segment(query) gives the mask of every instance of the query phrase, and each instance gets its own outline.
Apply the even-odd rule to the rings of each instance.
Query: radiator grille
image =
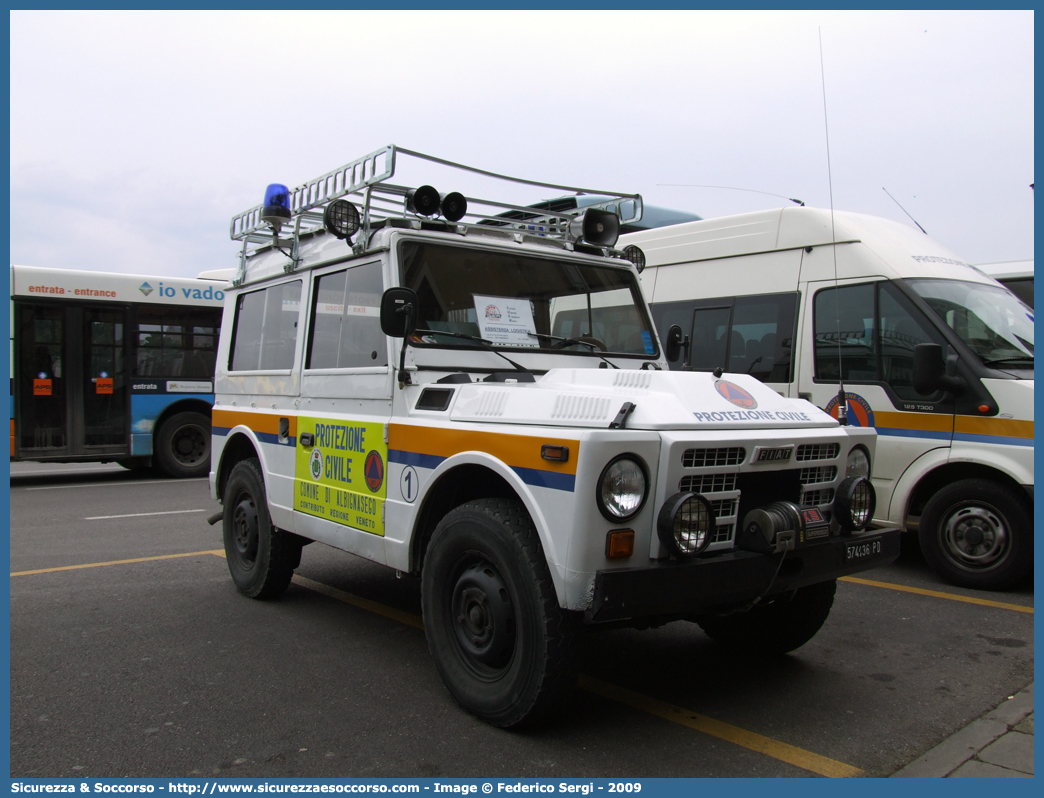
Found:
[[[711,543],[730,543],[733,537],[734,527],[734,523],[730,523],[717,526],[712,538]]]
[[[732,499],[712,500],[710,503],[716,518],[735,517],[738,500],[737,497]]]
[[[683,467],[692,468],[737,465],[744,461],[746,453],[743,447],[730,447],[728,448],[704,449],[690,449],[684,451],[682,461]]]
[[[838,456],[840,447],[838,443],[826,443],[822,444],[804,444],[799,446],[797,450],[796,461],[804,461],[834,459]]]
[[[719,474],[710,474],[686,476],[681,479],[679,485],[679,492],[691,492],[703,494],[731,491],[736,489],[736,474]]]
[[[837,466],[819,466],[817,467],[808,467],[800,469],[800,480],[802,484],[813,484],[833,482],[837,475]]]
[[[802,504],[807,505],[826,505],[832,503],[834,498],[834,489],[830,488],[823,488],[825,489],[810,490],[803,492]]]

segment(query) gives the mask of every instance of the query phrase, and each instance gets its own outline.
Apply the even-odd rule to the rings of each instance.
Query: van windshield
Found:
[[[484,339],[499,348],[558,351],[595,356],[600,353],[648,357],[658,356],[655,336],[634,274],[626,269],[518,254],[405,240],[401,249],[404,285],[416,291],[419,301],[417,329],[410,345],[446,347],[475,347],[468,337]],[[456,335],[439,336],[438,331]]]
[[[987,366],[1033,368],[1034,335],[1033,311],[1007,290],[992,285],[951,280],[908,280],[912,287],[938,315]]]

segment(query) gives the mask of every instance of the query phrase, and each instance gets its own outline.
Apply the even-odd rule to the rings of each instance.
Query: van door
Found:
[[[889,280],[861,281],[847,280],[835,286],[834,281],[810,282],[804,300],[802,331],[803,343],[798,380],[798,391],[837,418],[839,378],[844,381],[850,425],[875,427],[879,435],[872,477],[878,496],[878,517],[901,523],[904,508],[890,506],[896,482],[913,462],[929,450],[951,446],[954,423],[954,401],[941,392],[924,398],[913,390],[913,347],[920,343],[947,344],[936,328]]]

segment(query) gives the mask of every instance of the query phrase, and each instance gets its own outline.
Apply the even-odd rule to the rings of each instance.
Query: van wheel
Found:
[[[539,538],[524,507],[515,500],[485,499],[466,503],[448,513],[436,527],[424,559],[422,575],[422,611],[429,649],[438,670],[454,699],[465,709],[488,723],[505,728],[537,721],[547,716],[576,680],[573,665],[574,624],[571,615],[560,608]]]
[[[175,414],[164,421],[155,437],[155,462],[161,470],[172,477],[180,478],[206,476],[210,468],[211,434],[211,422],[208,416],[197,412],[187,411]]]
[[[264,483],[259,463],[256,459],[247,459],[236,464],[229,475],[224,494],[223,535],[227,565],[236,587],[244,594],[252,598],[265,599],[277,597],[285,591],[300,560],[302,541],[298,536],[275,527],[271,522]]]
[[[836,579],[800,588],[795,592],[780,596],[765,604],[759,604],[747,611],[721,616],[700,616],[696,620],[705,633],[715,641],[740,653],[757,656],[778,656],[794,650],[811,640],[824,624],[830,612],[836,589]]]
[[[928,501],[921,516],[918,535],[922,553],[933,569],[950,583],[964,587],[991,590],[1004,590],[1028,576],[1033,564],[1032,517],[1026,500],[1013,489],[1002,484],[983,479],[965,479],[950,484],[939,491]]]

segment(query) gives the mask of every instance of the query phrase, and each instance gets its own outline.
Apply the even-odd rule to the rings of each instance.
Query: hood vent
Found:
[[[488,390],[482,392],[477,409],[474,411],[475,416],[484,417],[494,417],[503,416],[510,391],[498,390]]]
[[[606,397],[599,397],[564,394],[560,394],[556,398],[551,415],[552,419],[577,420],[607,420],[610,410],[610,399]]]

